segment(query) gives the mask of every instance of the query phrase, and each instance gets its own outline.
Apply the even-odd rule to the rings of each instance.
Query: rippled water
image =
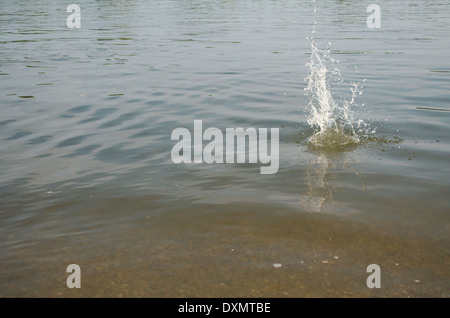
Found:
[[[314,132],[307,121],[309,99],[304,95],[309,68],[305,66],[311,54],[310,37],[314,20],[313,3],[293,0],[267,1],[141,1],[77,1],[81,8],[81,29],[66,28],[66,5],[47,1],[4,0],[0,2],[0,287],[0,296],[225,297],[407,296],[448,297],[450,284],[449,196],[450,120],[450,62],[448,58],[450,17],[447,1],[381,1],[381,29],[368,29],[365,1],[317,1],[315,40],[323,49],[331,42],[330,55],[337,60],[342,82],[332,87],[335,100],[349,100],[351,83],[366,82],[352,114],[377,131],[363,143],[338,148],[313,146],[309,141]],[[173,164],[170,155],[172,147],[171,132],[180,126],[193,130],[194,119],[203,120],[203,127],[280,128],[280,169],[275,175],[261,175],[256,164]],[[82,268],[82,289],[74,290],[66,288],[66,267],[74,262]],[[367,265],[377,264],[381,266],[382,289],[367,289]]]

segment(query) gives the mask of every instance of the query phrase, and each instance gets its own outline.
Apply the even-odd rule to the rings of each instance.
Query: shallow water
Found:
[[[366,142],[341,148],[315,147],[308,142],[314,131],[307,123],[308,98],[303,94],[309,69],[305,65],[310,54],[310,37],[313,23],[313,3],[288,0],[264,1],[78,1],[82,12],[81,30],[66,28],[66,6],[47,1],[3,0],[0,7],[0,297],[64,296],[159,297],[449,297],[450,286],[449,193],[450,62],[448,58],[450,17],[447,1],[381,1],[381,30],[366,27],[366,2],[317,0],[315,39],[324,48],[329,41],[345,84],[334,88],[335,99],[349,97],[351,83],[366,80],[353,115],[377,130]],[[259,164],[173,164],[171,132],[180,126],[192,130],[194,119],[203,120],[203,127],[280,128],[280,169],[276,175],[261,175]],[[66,288],[66,267],[74,262],[82,268],[82,289]],[[368,264],[381,266],[382,289],[369,289],[366,285]]]

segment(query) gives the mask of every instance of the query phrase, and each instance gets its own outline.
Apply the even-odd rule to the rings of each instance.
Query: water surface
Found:
[[[449,197],[450,119],[450,62],[448,58],[450,18],[447,1],[378,1],[382,11],[381,30],[366,27],[368,2],[317,0],[315,39],[323,49],[331,42],[330,53],[338,62],[343,84],[331,87],[337,100],[349,98],[351,83],[364,81],[364,93],[358,96],[354,116],[377,130],[366,142],[340,150],[312,147],[309,139],[314,132],[307,122],[308,99],[303,92],[310,69],[305,66],[311,53],[310,38],[314,19],[312,1],[180,1],[176,0],[78,1],[82,16],[81,29],[67,29],[65,6],[51,1],[3,0],[0,6],[0,297],[136,297],[449,297],[450,283]],[[172,130],[181,126],[192,130],[194,119],[203,120],[204,127],[280,128],[280,169],[275,175],[261,175],[259,164],[175,165],[170,158]],[[66,267],[74,262],[82,267],[82,289],[72,291],[66,287]],[[382,272],[382,289],[367,289],[367,265],[379,264]]]

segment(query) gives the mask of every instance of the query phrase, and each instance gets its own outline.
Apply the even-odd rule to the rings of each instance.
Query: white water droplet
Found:
[[[308,140],[315,146],[320,147],[337,147],[356,144],[360,143],[359,134],[367,135],[367,128],[363,127],[360,122],[354,119],[354,112],[352,108],[359,105],[355,102],[357,96],[362,95],[362,83],[352,83],[350,90],[352,94],[348,99],[340,95],[338,99],[334,99],[331,89],[338,83],[344,83],[340,75],[340,70],[334,65],[340,62],[331,56],[330,42],[328,48],[320,50],[317,46],[313,36],[311,39],[311,54],[308,62],[305,66],[309,67],[310,73],[306,79],[307,85],[304,91],[309,100],[308,110],[309,112],[307,119],[308,123],[315,131],[313,136]]]

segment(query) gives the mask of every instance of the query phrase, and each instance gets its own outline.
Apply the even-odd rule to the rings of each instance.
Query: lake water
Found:
[[[449,234],[450,190],[450,13],[448,1],[377,1],[381,9],[381,28],[368,29],[366,8],[372,2],[317,0],[315,17],[313,1],[245,1],[157,0],[77,1],[81,8],[81,29],[68,29],[66,5],[52,1],[2,0],[0,10],[0,297],[437,297],[450,297],[450,238]],[[260,164],[176,164],[171,160],[172,131],[181,126],[193,131],[194,120],[203,120],[203,128],[279,128],[279,169],[276,174],[260,175]],[[308,124],[309,102],[304,90],[310,70],[306,65],[311,55],[310,38],[315,20],[316,45],[324,50],[331,41],[330,52],[342,80],[328,86],[336,101],[348,100],[352,83],[363,83],[363,94],[356,94],[353,117],[364,122],[371,132],[358,144],[342,148],[316,147],[309,141],[315,130]],[[68,264],[80,265],[82,289],[68,289],[66,283]],[[369,264],[381,266],[381,288],[369,289],[366,284]]]

